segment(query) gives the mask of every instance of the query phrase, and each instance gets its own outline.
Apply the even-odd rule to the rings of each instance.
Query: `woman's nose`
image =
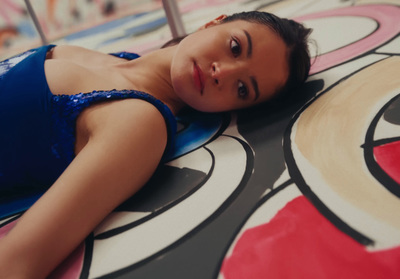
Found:
[[[211,64],[211,76],[216,84],[220,84],[222,80],[223,80],[228,77],[232,76],[236,71],[237,73],[237,66],[227,63],[226,62],[223,66],[221,63],[215,62]]]

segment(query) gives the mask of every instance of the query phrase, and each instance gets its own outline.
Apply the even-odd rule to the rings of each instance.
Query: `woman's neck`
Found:
[[[129,64],[122,65],[125,76],[132,83],[132,88],[136,88],[149,94],[160,100],[168,106],[175,115],[179,110],[185,106],[183,102],[176,95],[172,85],[170,71],[173,56],[176,49],[176,46],[166,48],[156,50],[130,62]]]

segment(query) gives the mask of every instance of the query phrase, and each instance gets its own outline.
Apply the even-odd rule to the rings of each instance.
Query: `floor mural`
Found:
[[[397,278],[400,270],[400,163],[400,1],[285,0],[281,1],[179,1],[187,32],[192,32],[207,18],[214,18],[220,14],[244,10],[259,10],[268,11],[303,22],[314,30],[312,37],[319,46],[312,51],[319,54],[312,67],[312,74],[300,93],[306,97],[283,107],[275,107],[267,104],[254,109],[232,113],[203,115],[192,112],[180,117],[175,153],[168,162],[160,167],[146,186],[107,217],[75,252],[52,274],[51,278],[210,278],[220,279],[243,278]],[[158,9],[151,12],[117,20],[98,27],[69,35],[55,42],[82,45],[104,51],[126,50],[143,53],[157,47],[171,36],[162,10]],[[38,197],[0,203],[0,237],[9,230],[25,208]]]

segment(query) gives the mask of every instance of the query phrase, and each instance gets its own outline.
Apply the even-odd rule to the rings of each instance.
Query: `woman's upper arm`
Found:
[[[78,184],[86,186],[88,190],[87,196],[81,194],[82,202],[93,199],[93,203],[102,202],[106,214],[142,187],[152,175],[159,163],[165,148],[167,140],[167,131],[164,119],[157,109],[149,103],[139,100],[116,101],[114,106],[100,117],[93,116],[96,122],[88,142],[60,178],[60,182],[69,185]],[[106,192],[110,194],[101,195]],[[100,200],[95,201],[96,197]]]
[[[167,139],[167,131],[164,119],[157,109],[145,101],[131,100],[110,106],[109,114],[105,114],[101,125],[94,129],[88,142],[56,182],[31,209],[26,212],[9,236],[14,238],[27,257],[32,256],[27,250],[34,252],[38,261],[30,260],[37,270],[41,266],[43,272],[48,273],[82,241],[108,213],[143,186],[151,176],[158,165],[164,151]],[[28,237],[26,231],[30,232]]]
[[[94,121],[93,126],[87,145],[83,149],[77,156],[77,158],[85,156],[81,163],[89,167],[95,173],[102,171],[100,175],[104,177],[100,181],[109,181],[115,184],[130,184],[137,181],[146,182],[149,177],[157,166],[161,158],[167,143],[167,128],[163,117],[157,109],[152,105],[145,101],[132,99],[134,100],[129,100],[117,101],[112,108],[108,110],[100,117],[96,115],[91,116]]]

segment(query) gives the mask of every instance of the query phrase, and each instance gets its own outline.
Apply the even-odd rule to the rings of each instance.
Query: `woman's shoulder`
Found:
[[[167,130],[166,123],[162,114],[154,105],[144,100],[138,99],[124,99],[108,102],[103,102],[89,107],[82,112],[77,121],[77,127],[82,126],[82,131],[88,131],[90,135],[98,136],[104,139],[109,138],[105,135],[115,136],[134,137],[141,133],[150,131],[153,135],[167,138]]]
[[[65,59],[79,64],[84,62],[85,66],[89,65],[94,66],[98,65],[103,66],[108,64],[110,65],[121,62],[126,61],[125,59],[94,50],[89,49],[77,46],[67,45],[57,45],[51,49],[47,56],[47,59]]]
[[[167,145],[168,139],[167,127],[163,117],[159,111],[151,104],[145,101],[138,99],[125,99],[122,100],[100,103],[90,107],[84,110],[77,120],[76,131],[76,141],[75,150],[77,154],[88,145],[99,145],[108,150],[114,150],[112,156],[120,157],[130,154],[135,154],[137,148],[154,152],[158,151],[160,159]]]

